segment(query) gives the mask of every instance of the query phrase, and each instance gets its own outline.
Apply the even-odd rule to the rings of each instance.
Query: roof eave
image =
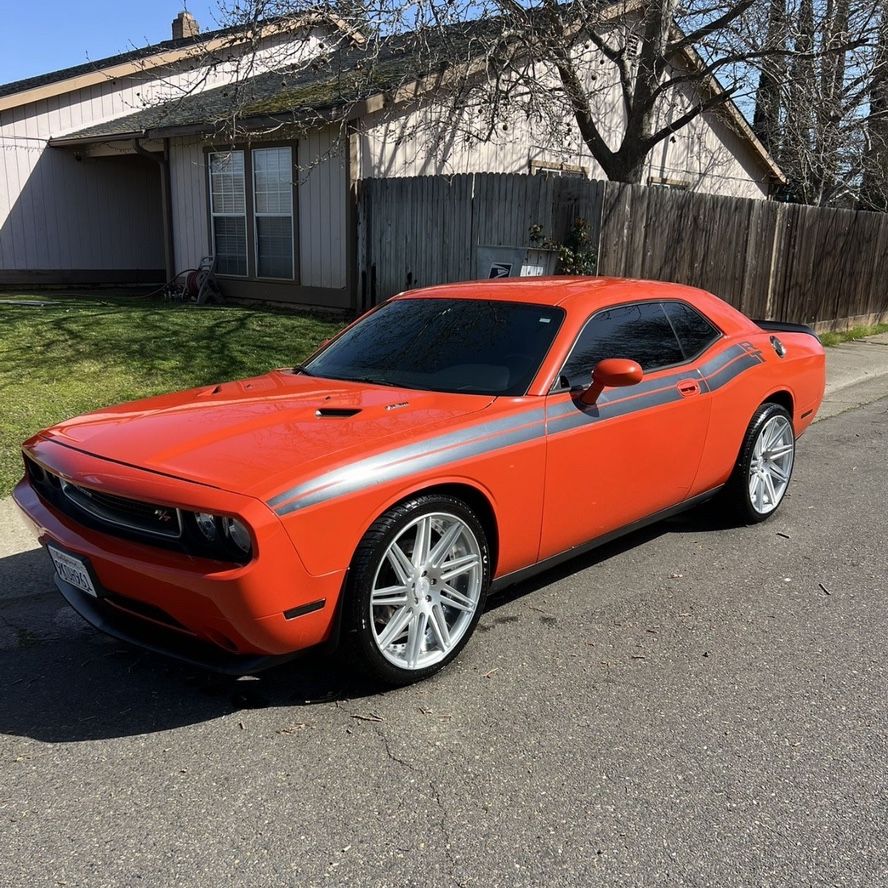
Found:
[[[179,48],[168,49],[137,59],[104,67],[99,60],[94,70],[36,86],[0,97],[0,111],[11,109],[126,76],[162,67],[191,58],[196,59],[209,52],[250,42],[257,37],[262,39],[279,34],[315,27],[325,24],[343,32],[353,43],[361,46],[367,39],[338,17],[317,13],[311,13],[301,17],[263,25],[256,35],[249,34],[217,36]]]
[[[212,136],[219,133],[213,121],[199,124],[148,128],[141,130],[107,134],[101,133],[63,136],[50,139],[48,143],[53,148],[73,148],[108,143],[139,141],[151,141],[168,138],[181,138],[191,136]],[[246,132],[266,130],[287,125],[299,125],[300,118],[291,112],[282,112],[278,114],[268,114],[242,118],[238,123]],[[313,109],[310,117],[306,114],[305,120],[329,123],[339,119],[351,119],[362,115],[349,113],[344,115],[340,113],[342,106],[331,106],[323,109]]]
[[[756,135],[752,128],[735,103],[714,74],[708,73],[702,78],[701,83],[710,90],[713,95],[726,96],[725,101],[715,109],[724,109],[740,137],[746,139],[765,168],[766,174],[775,182],[780,185],[788,185],[788,180],[768,150]],[[697,51],[691,46],[686,46],[681,51],[687,61],[699,71],[705,68],[703,60]]]

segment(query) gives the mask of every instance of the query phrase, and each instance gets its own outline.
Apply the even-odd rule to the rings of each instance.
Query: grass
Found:
[[[849,330],[837,332],[829,332],[820,334],[820,340],[824,347],[831,347],[841,343],[864,338],[865,337],[888,332],[888,324],[872,324],[868,325],[858,325]]]
[[[159,393],[259,374],[271,368],[296,364],[341,325],[306,314],[245,308],[172,306],[142,298],[68,298],[56,296],[4,296],[0,298],[0,496],[7,495],[21,474],[20,442],[33,433],[59,420],[107,405]],[[26,300],[41,301],[41,307],[10,304]]]

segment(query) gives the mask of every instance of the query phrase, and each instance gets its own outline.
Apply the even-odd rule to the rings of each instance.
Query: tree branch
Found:
[[[691,122],[702,114],[726,103],[731,99],[730,91],[725,90],[694,106],[685,113],[651,135],[643,143],[647,152],[651,150],[656,144]]]

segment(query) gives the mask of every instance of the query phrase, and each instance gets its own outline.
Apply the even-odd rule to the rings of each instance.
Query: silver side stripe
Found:
[[[618,417],[640,410],[675,402],[684,399],[677,386],[680,381],[693,379],[699,382],[702,391],[715,391],[749,368],[763,362],[760,352],[747,343],[732,347],[709,361],[700,369],[651,380],[648,386],[643,382],[626,390],[612,390],[603,392],[593,407],[583,407],[571,400],[556,406],[549,413],[548,431],[550,435],[581,427],[585,425]]]
[[[742,346],[738,344],[731,347],[721,352],[712,358],[700,367],[700,371],[703,376],[707,377],[719,370],[731,361],[747,353],[746,349]]]
[[[599,402],[591,407],[580,408],[571,402],[572,411],[569,415],[551,418],[548,427],[550,434],[555,434],[595,422],[607,420],[652,407],[658,406],[683,399],[676,386],[660,391],[634,398],[626,398],[615,403]]]
[[[395,449],[319,476],[310,481],[287,490],[267,502],[280,515],[336,497],[420,471],[523,442],[543,435],[545,430],[545,407],[539,406],[512,416],[432,438],[425,441]]]
[[[764,362],[762,358],[751,353],[746,353],[742,356],[734,359],[728,364],[707,378],[707,383],[710,389],[714,391],[732,380],[746,370]]]
[[[681,380],[696,379],[704,392],[718,389],[744,371],[764,361],[759,351],[746,343],[731,347],[713,358],[697,370],[677,372],[661,378],[642,381],[627,394],[620,390],[604,391],[593,408],[581,408],[571,398],[552,406],[546,416],[546,407],[539,406],[511,416],[431,438],[425,441],[397,448],[326,473],[280,493],[267,502],[280,516],[342,496],[427,470],[513,446],[596,422],[681,400],[678,384]]]

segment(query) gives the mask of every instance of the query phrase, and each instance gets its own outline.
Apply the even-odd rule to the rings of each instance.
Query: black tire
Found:
[[[722,492],[720,500],[723,507],[734,520],[747,525],[759,523],[768,519],[776,512],[785,497],[791,479],[794,462],[794,453],[789,465],[788,479],[775,506],[765,513],[757,509],[753,503],[750,491],[750,475],[756,443],[764,427],[776,417],[783,417],[792,429],[792,417],[784,407],[776,403],[766,402],[756,409],[746,431],[732,475]]]
[[[394,506],[376,520],[363,537],[352,560],[346,587],[345,626],[349,634],[351,652],[374,677],[389,685],[402,686],[422,680],[441,670],[458,655],[473,633],[483,611],[490,582],[490,561],[489,548],[484,528],[471,508],[463,501],[453,496],[436,494],[421,494]],[[475,610],[460,639],[442,660],[424,668],[406,669],[393,664],[381,653],[371,622],[371,595],[378,570],[391,544],[405,529],[422,516],[439,513],[454,516],[464,523],[474,535],[480,549],[481,573],[481,586]]]

